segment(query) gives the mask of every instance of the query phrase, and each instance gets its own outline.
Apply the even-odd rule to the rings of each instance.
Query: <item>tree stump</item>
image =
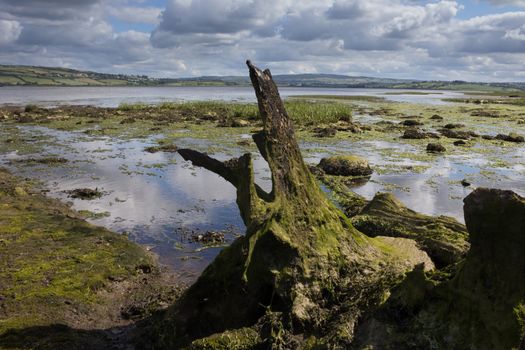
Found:
[[[237,189],[237,203],[247,229],[245,235],[223,250],[206,269],[194,285],[190,287],[180,301],[167,312],[161,344],[178,347],[215,333],[252,326],[258,322],[262,333],[269,327],[267,342],[287,342],[274,334],[281,332],[292,334],[321,334],[325,337],[350,339],[361,310],[381,300],[388,285],[416,264],[430,259],[406,239],[399,247],[392,239],[368,238],[354,228],[347,217],[325,196],[303,159],[294,134],[294,129],[269,70],[262,71],[248,61],[249,73],[257,98],[264,130],[253,135],[254,142],[271,169],[272,189],[269,194],[255,184],[252,157],[249,153],[223,163],[195,150],[179,149],[180,156],[194,164],[216,173],[231,183]]]

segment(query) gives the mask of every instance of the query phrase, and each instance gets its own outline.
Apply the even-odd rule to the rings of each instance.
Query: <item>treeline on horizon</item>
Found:
[[[64,68],[25,66],[0,65],[0,86],[250,86],[249,78],[239,76],[208,76],[185,78],[152,78],[145,75],[130,75],[101,73]],[[405,89],[454,90],[492,91],[497,90],[525,90],[525,82],[499,83],[490,83],[470,82],[457,80],[451,81],[426,81],[418,80],[381,78],[358,76],[358,77],[330,74],[299,74],[295,75],[275,75],[274,78],[279,86],[290,87],[346,88],[372,88]]]

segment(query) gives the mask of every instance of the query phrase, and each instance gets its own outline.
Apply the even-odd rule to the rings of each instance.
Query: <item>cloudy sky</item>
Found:
[[[115,73],[144,74],[159,77],[183,77],[205,75],[239,75],[247,73],[243,62],[249,57],[260,66],[270,67],[273,73],[332,73],[381,77],[486,81],[525,81],[525,0],[451,0],[431,1],[409,0],[71,0],[0,0],[0,64],[16,64],[66,67]]]

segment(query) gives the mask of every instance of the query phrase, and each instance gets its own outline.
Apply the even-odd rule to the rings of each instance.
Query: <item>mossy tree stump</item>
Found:
[[[257,98],[264,129],[252,136],[262,156],[268,163],[272,176],[272,189],[269,194],[255,184],[252,157],[249,153],[223,163],[195,150],[180,149],[179,152],[184,159],[216,173],[231,183],[237,189],[237,203],[247,228],[245,236],[238,239],[229,247],[224,249],[179,302],[169,310],[159,343],[180,346],[212,334],[253,325],[268,313],[280,315],[278,323],[295,334],[304,333],[349,339],[363,304],[372,304],[383,297],[384,286],[415,264],[381,239],[371,239],[354,229],[348,218],[324,195],[303,159],[294,134],[294,129],[269,70],[261,71],[248,61],[250,76]],[[325,327],[331,323],[344,324],[344,329]]]

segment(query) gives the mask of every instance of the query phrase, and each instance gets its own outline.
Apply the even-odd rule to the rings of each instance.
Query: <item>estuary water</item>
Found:
[[[80,131],[75,132],[54,130],[38,126],[18,125],[18,136],[41,151],[34,154],[15,151],[0,153],[0,166],[7,167],[17,175],[40,180],[50,196],[71,202],[75,209],[96,214],[89,221],[127,235],[132,239],[158,254],[161,262],[171,267],[184,280],[192,282],[219,252],[225,246],[244,233],[245,228],[235,202],[236,196],[234,187],[215,174],[185,162],[177,153],[149,153],[144,151],[146,147],[155,145],[162,134],[144,139],[123,139],[93,136]],[[330,143],[304,142],[300,143],[306,161],[316,165],[323,156],[344,153],[349,150],[368,159],[375,170],[369,182],[355,187],[354,191],[370,199],[379,191],[391,192],[410,208],[429,215],[449,215],[463,222],[463,198],[478,186],[512,189],[525,196],[525,147],[508,148],[495,145],[487,154],[462,152],[433,158],[427,161],[418,161],[392,156],[392,152],[410,154],[421,152],[417,146],[396,141],[349,140]],[[31,103],[50,106],[69,104],[113,107],[123,103],[154,103],[191,100],[255,101],[253,89],[248,87],[139,87],[81,87],[0,87],[0,104],[23,105]],[[349,89],[280,88],[282,97],[298,95],[362,95],[383,97],[390,100],[426,104],[440,104],[442,98],[462,96],[462,92],[430,91],[426,94],[407,93],[394,95],[392,90]],[[89,201],[70,198],[66,191],[84,187],[97,188],[105,193],[101,198]],[[214,141],[184,137],[177,138],[177,146],[205,151],[215,149]],[[271,187],[267,163],[255,154],[254,164],[258,184],[267,189]],[[60,156],[67,159],[68,163],[52,166],[22,161],[28,157]],[[225,241],[210,248],[194,239],[210,232],[224,234]],[[240,148],[225,149],[212,152],[214,157],[223,160],[238,156],[244,151]],[[356,114],[353,119],[364,124],[372,124],[382,117]],[[13,130],[3,129],[0,123],[0,140],[8,140]],[[465,188],[459,183],[466,177],[475,186]],[[507,132],[503,123],[495,132]],[[503,165],[497,160],[507,160],[512,166]],[[231,134],[232,139],[251,136]],[[183,135],[186,130],[177,130]]]
[[[74,209],[99,214],[88,221],[127,235],[134,241],[146,246],[159,256],[161,262],[169,266],[178,274],[180,279],[189,282],[193,281],[219,252],[245,231],[236,203],[236,192],[233,186],[217,175],[183,160],[178,153],[147,153],[144,149],[155,144],[160,135],[145,139],[120,139],[90,136],[80,132],[59,131],[37,126],[19,126],[20,137],[35,143],[42,143],[42,152],[30,155],[15,152],[0,154],[0,165],[21,176],[40,180],[50,196],[72,203]],[[387,171],[375,172],[367,183],[354,187],[354,191],[370,199],[379,191],[391,192],[410,208],[429,215],[450,215],[463,222],[462,200],[473,190],[458,184],[465,176],[479,186],[513,189],[525,196],[525,164],[516,164],[514,168],[502,168],[477,155],[453,155],[435,158],[424,172],[404,171],[400,173]],[[400,152],[417,152],[415,146],[381,141],[342,141],[330,145],[300,142],[307,163],[317,164],[321,157],[351,149],[357,154],[366,157],[374,169],[394,163],[408,169],[421,165],[417,161],[393,159],[383,151],[395,149]],[[254,153],[254,165],[257,183],[266,190],[271,190],[270,174],[266,162]],[[105,194],[100,198],[93,200],[72,199],[66,191],[85,187],[96,188]],[[177,139],[178,147],[204,150],[214,147],[213,141],[188,137]],[[68,163],[51,166],[43,164],[18,162],[29,157],[41,157],[58,156],[68,159]],[[211,247],[196,242],[194,238],[209,232],[224,234],[225,242]],[[224,160],[241,155],[242,149],[229,149],[213,153],[213,157]],[[511,159],[525,159],[525,148],[518,148],[500,156]],[[9,137],[0,130],[0,139]]]
[[[55,106],[63,104],[78,105],[92,105],[104,107],[115,107],[123,103],[144,103],[151,104],[174,101],[209,100],[235,101],[242,102],[255,102],[253,87],[36,87],[14,86],[12,87],[0,87],[0,105],[17,105],[36,104],[48,106]],[[302,95],[326,95],[371,96],[383,97],[391,101],[422,103],[427,104],[440,104],[445,103],[440,99],[464,96],[462,92],[448,91],[418,90],[366,89],[342,88],[312,88],[282,87],[279,89],[282,97]]]

